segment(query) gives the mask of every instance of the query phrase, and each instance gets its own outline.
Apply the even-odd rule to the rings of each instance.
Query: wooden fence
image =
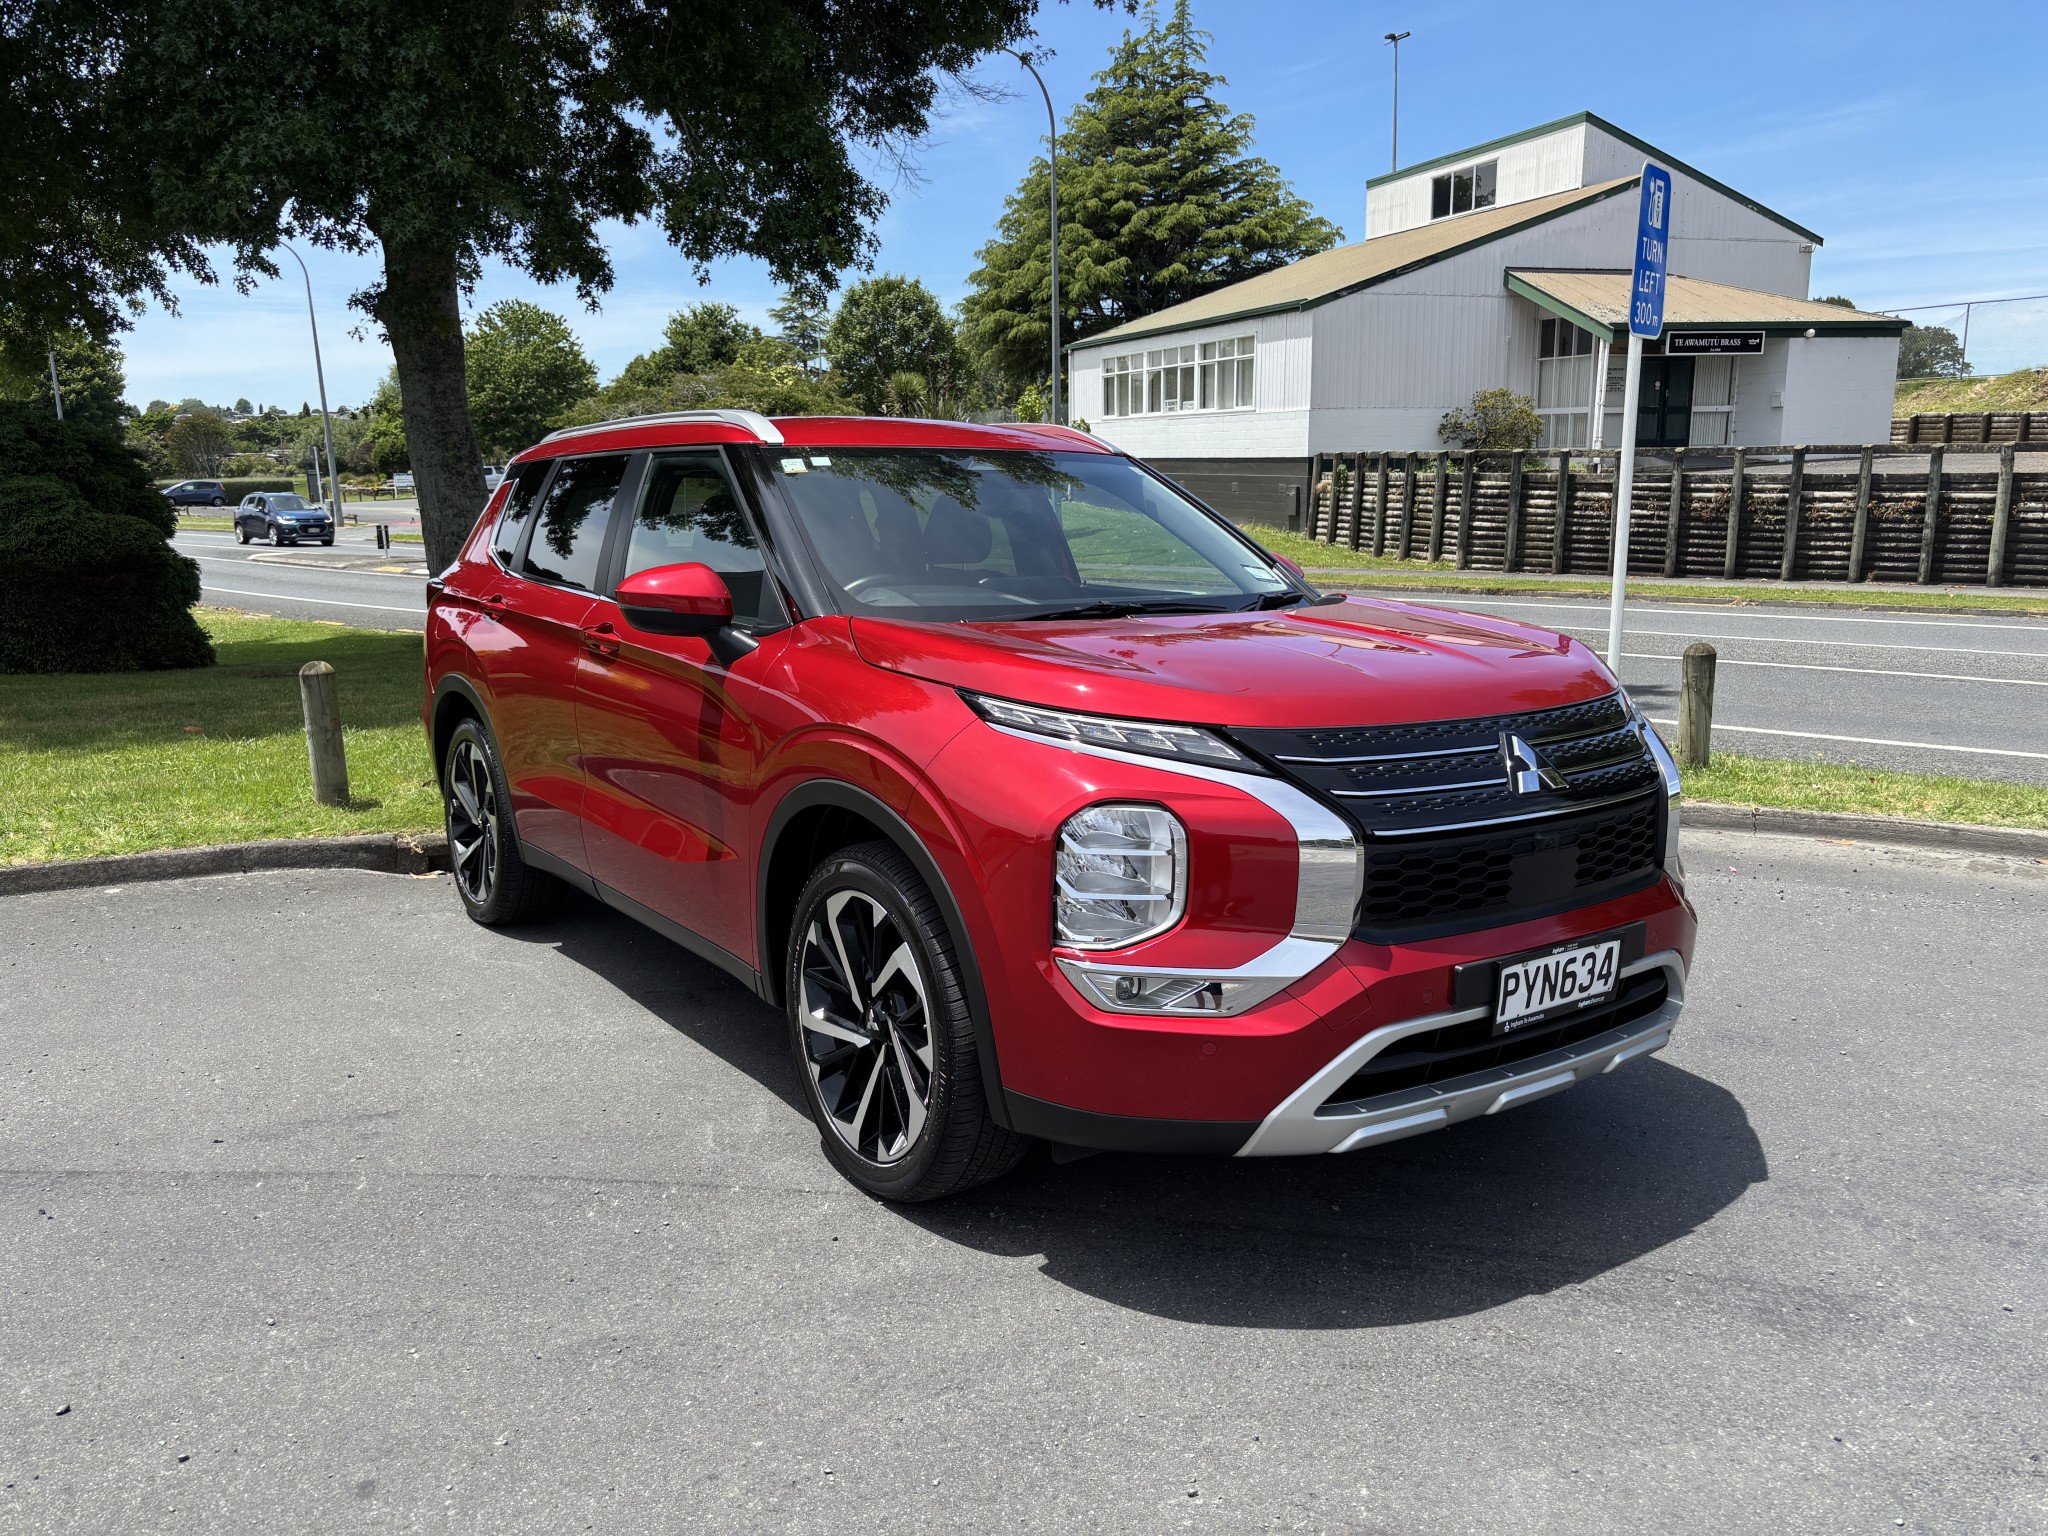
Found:
[[[1950,412],[1918,414],[1892,420],[1891,442],[1896,445],[2040,443],[2048,447],[2048,412]]]
[[[1678,449],[1668,459],[1638,460],[1627,564],[1636,575],[2048,586],[2048,472],[2019,472],[2009,444],[1990,471],[1946,470],[1940,446],[1893,459],[1876,447],[1720,450],[1705,467]],[[1609,571],[1618,454],[1319,454],[1313,462],[1304,531],[1317,540],[1398,559],[1447,560],[1468,569],[1594,574]]]

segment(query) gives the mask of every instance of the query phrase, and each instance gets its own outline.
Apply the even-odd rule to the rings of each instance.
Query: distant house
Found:
[[[1664,336],[1646,355],[1636,441],[1654,447],[1888,441],[1900,320],[1809,301],[1811,256],[1821,236],[1590,113],[1581,113],[1369,181],[1366,238],[1114,328],[1068,350],[1072,411],[1109,442],[1150,460],[1238,515],[1283,516],[1312,453],[1437,448],[1440,417],[1482,389],[1506,386],[1535,398],[1549,448],[1619,446],[1629,273],[1641,166],[1646,157],[1671,170],[1675,194]]]

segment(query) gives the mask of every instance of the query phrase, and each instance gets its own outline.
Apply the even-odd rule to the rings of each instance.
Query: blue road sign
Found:
[[[1672,207],[1671,173],[1647,161],[1642,172],[1638,231],[1631,288],[1630,327],[1633,334],[1653,340],[1662,333],[1669,231]]]

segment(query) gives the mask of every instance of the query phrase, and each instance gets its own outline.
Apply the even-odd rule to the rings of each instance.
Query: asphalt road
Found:
[[[1622,678],[1671,738],[1675,729],[1680,654],[1692,639],[1708,639],[1719,651],[1715,738],[1723,750],[2048,785],[2048,621],[1986,616],[1821,612],[1792,605],[1724,606],[1642,602],[1631,606]],[[255,611],[383,628],[423,628],[425,568],[413,546],[380,558],[363,530],[346,530],[336,549],[240,547],[229,534],[183,533],[174,542],[200,562],[206,601]],[[1606,609],[1600,601],[1534,595],[1510,599],[1446,593],[1443,605],[1491,613],[1571,633],[1605,651]]]
[[[1681,656],[1688,643],[1704,639],[1717,649],[1715,736],[1718,750],[2048,785],[2048,621],[2006,616],[1823,611],[1794,605],[1717,606],[1648,601],[1630,603],[1620,678],[1674,740]],[[1566,632],[1605,653],[1609,620],[1605,601],[1538,595],[1511,598],[1446,594],[1445,604]]]
[[[587,906],[515,936],[468,925],[443,878],[270,874],[0,899],[0,1361],[0,1527],[14,1532],[341,1530],[1214,1531],[2035,1531],[2048,1530],[2044,1046],[2048,867],[1720,833],[1687,839],[1704,934],[1689,1010],[1668,1053],[1500,1117],[1348,1157],[1247,1162],[1116,1157],[1028,1168],[961,1201],[905,1210],[865,1200],[827,1170],[801,1112],[779,1020],[717,973],[618,916]]]

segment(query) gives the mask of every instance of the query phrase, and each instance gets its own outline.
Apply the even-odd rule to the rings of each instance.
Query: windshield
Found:
[[[825,575],[849,611],[899,618],[968,619],[1058,617],[1078,608],[1096,614],[1238,610],[1296,589],[1271,562],[1166,485],[1122,457],[1082,452],[791,448],[769,460]]]
[[[310,510],[309,504],[296,494],[274,494],[268,499],[272,510],[285,511]]]

